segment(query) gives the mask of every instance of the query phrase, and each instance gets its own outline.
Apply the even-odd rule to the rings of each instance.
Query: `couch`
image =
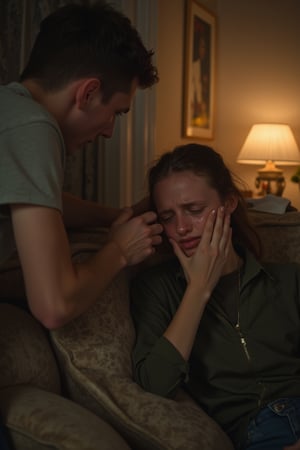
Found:
[[[48,332],[26,312],[10,304],[0,304],[0,415],[8,428],[13,447],[17,450],[54,449],[79,450],[115,450],[233,450],[232,444],[217,424],[181,389],[175,399],[165,399],[144,391],[132,380],[131,351],[135,337],[134,329],[130,315],[128,289],[132,272],[125,271],[118,276],[93,307],[79,318],[58,330]],[[270,261],[300,261],[300,212],[291,212],[281,215],[250,212],[263,244],[263,259]],[[82,261],[102,245],[106,238],[106,230],[91,229],[69,232],[73,260]],[[0,267],[1,297],[14,299],[24,294],[23,282],[17,258],[13,259]],[[168,256],[162,253],[148,260],[139,270]]]

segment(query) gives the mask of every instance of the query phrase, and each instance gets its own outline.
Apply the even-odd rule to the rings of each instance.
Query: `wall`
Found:
[[[217,15],[217,28],[216,126],[213,140],[201,142],[211,145],[222,153],[230,168],[247,182],[250,188],[254,190],[254,180],[258,166],[241,165],[235,162],[237,155],[252,124],[259,122],[278,122],[289,123],[293,130],[297,141],[300,147],[300,61],[298,48],[300,40],[300,0],[207,0],[200,2]],[[157,60],[161,80],[157,87],[156,122],[156,152],[160,154],[178,144],[190,141],[182,138],[181,125],[183,74],[184,17],[185,0],[159,0]],[[300,209],[300,195],[298,186],[289,181],[296,167],[284,167],[284,173],[288,182],[283,195],[291,200],[293,205]]]
[[[190,142],[190,140],[182,138],[182,118],[183,92],[183,82],[184,40],[185,0],[158,0],[158,36],[156,54],[158,67],[160,76],[160,80],[157,86],[156,99],[156,153],[159,155],[179,144]],[[216,11],[217,0],[207,0],[200,3],[212,11]]]

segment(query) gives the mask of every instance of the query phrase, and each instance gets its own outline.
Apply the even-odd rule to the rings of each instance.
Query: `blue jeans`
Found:
[[[7,431],[3,424],[0,421],[0,449],[3,450],[9,450],[10,448],[8,441],[8,438]]]
[[[300,437],[300,397],[295,398],[282,398],[270,403],[257,414],[255,418],[250,421],[248,428],[248,441],[245,450],[282,450],[285,446],[294,444]]]

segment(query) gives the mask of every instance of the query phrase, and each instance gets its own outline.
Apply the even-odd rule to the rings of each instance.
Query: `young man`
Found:
[[[93,304],[119,271],[125,267],[140,262],[154,251],[154,246],[160,243],[161,226],[156,223],[156,213],[149,211],[134,217],[132,209],[128,208],[122,212],[78,199],[62,192],[65,156],[101,136],[108,138],[112,135],[116,116],[128,112],[136,89],[149,87],[158,81],[157,72],[151,61],[153,52],[146,50],[137,32],[126,17],[102,2],[89,6],[71,5],[61,8],[43,20],[28,62],[18,82],[0,88],[0,262],[5,261],[16,247],[20,258],[25,282],[28,305],[33,315],[48,329],[60,327],[82,313]],[[108,242],[95,256],[85,263],[76,265],[72,263],[65,226],[98,225],[110,226],[113,222]]]

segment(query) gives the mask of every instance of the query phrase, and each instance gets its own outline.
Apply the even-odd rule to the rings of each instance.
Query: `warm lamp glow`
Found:
[[[288,125],[284,124],[254,124],[247,137],[237,158],[237,162],[247,164],[254,164],[258,165],[266,163],[263,169],[258,170],[259,175],[256,179],[256,187],[261,189],[259,194],[263,195],[269,193],[273,193],[281,196],[285,186],[285,182],[282,170],[276,167],[275,164],[280,165],[300,165],[300,155],[298,147],[292,131]]]
[[[298,147],[290,127],[284,124],[255,124],[252,127],[236,160],[240,163],[251,164],[262,164],[267,161],[272,161],[276,164],[281,165],[298,165],[300,162],[300,155]]]

